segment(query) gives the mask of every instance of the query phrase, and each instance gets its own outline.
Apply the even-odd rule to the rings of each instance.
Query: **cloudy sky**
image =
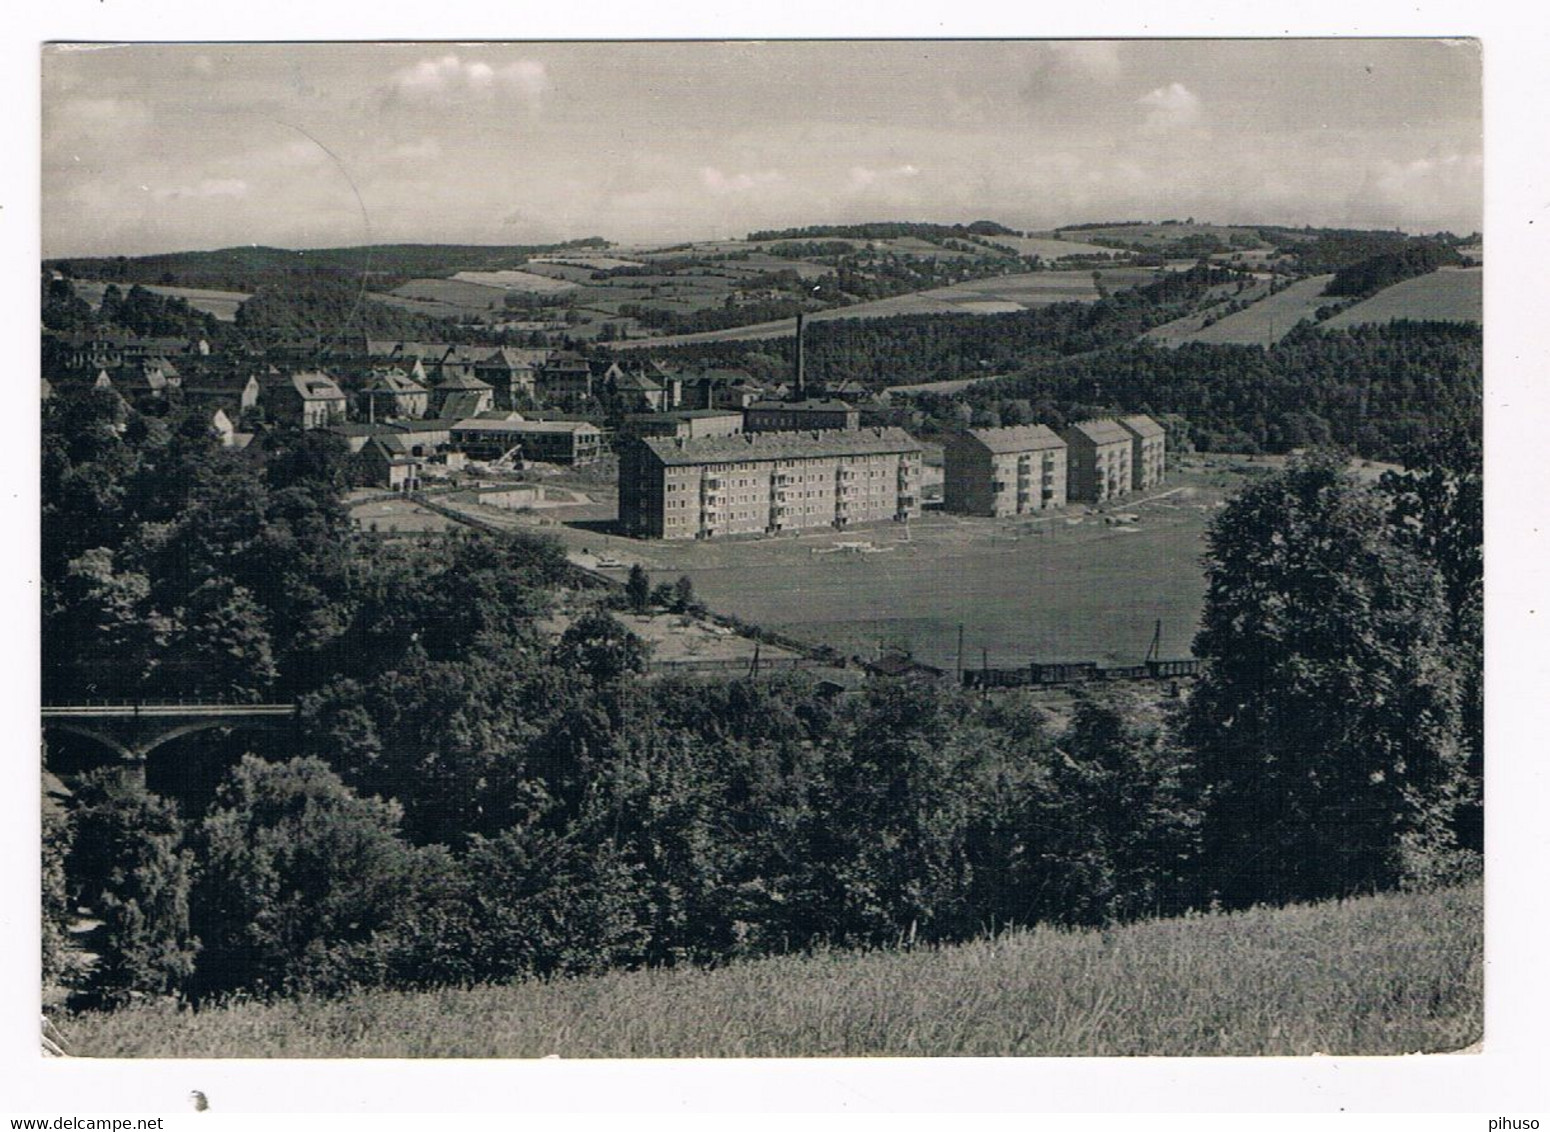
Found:
[[[1103,219],[1166,218],[1467,231],[1482,225],[1480,57],[1473,43],[1352,39],[1284,41],[963,42],[586,44],[194,45],[45,50],[43,62],[42,229],[44,255],[123,254],[255,244],[301,247],[384,242],[532,243],[595,235],[626,243],[736,236],[756,228],[865,219],[999,220],[1021,229]]]

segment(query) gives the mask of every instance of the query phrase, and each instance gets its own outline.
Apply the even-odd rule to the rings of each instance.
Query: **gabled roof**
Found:
[[[733,436],[688,439],[663,437],[642,439],[641,443],[665,465],[688,465],[706,463],[729,463],[778,459],[849,455],[876,455],[922,451],[921,444],[898,427],[852,430],[827,430],[745,433]]]
[[[435,387],[440,391],[489,391],[493,388],[487,383],[471,375],[454,373],[449,375]]]
[[[422,393],[426,390],[417,382],[401,369],[391,368],[387,369],[374,369],[362,392],[369,393],[390,393],[396,395]]]
[[[661,391],[663,387],[659,383],[640,372],[630,372],[621,370],[613,377],[615,388],[619,390],[643,392],[654,392]]]
[[[479,412],[485,403],[483,392],[478,390],[454,390],[445,397],[440,410],[447,418],[465,418],[473,416]]]
[[[1118,423],[1138,437],[1149,439],[1154,438],[1162,438],[1166,436],[1165,430],[1150,417],[1144,414],[1135,414],[1119,418]]]
[[[1131,434],[1115,421],[1106,419],[1077,422],[1071,425],[1064,431],[1068,434],[1078,434],[1094,444],[1131,443]]]
[[[962,435],[978,443],[992,453],[1006,453],[1067,447],[1066,442],[1045,425],[1024,425],[993,428],[966,429]]]
[[[282,380],[287,383],[305,400],[345,400],[345,395],[332,377],[320,371],[306,371],[293,374]]]

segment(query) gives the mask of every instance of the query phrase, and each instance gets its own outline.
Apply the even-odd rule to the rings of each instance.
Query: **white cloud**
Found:
[[[920,175],[920,169],[912,163],[907,163],[884,169],[875,169],[864,166],[855,166],[850,169],[848,183],[852,190],[864,190],[876,187],[886,187],[905,182]]]
[[[509,64],[501,69],[500,76],[502,82],[514,90],[531,104],[536,104],[547,94],[552,85],[547,68],[543,62],[530,59],[523,59]]]
[[[497,69],[488,63],[477,60],[465,60],[451,52],[438,58],[423,60],[396,73],[393,78],[393,90],[410,100],[431,101],[444,98],[470,96],[492,97],[499,93],[512,94],[535,109],[553,85],[544,62],[531,59],[520,59]]]
[[[707,166],[700,168],[700,182],[711,193],[718,196],[744,192],[778,183],[783,180],[782,174],[774,170],[728,174],[714,167]]]
[[[1117,43],[1108,41],[1092,42],[1063,42],[1050,44],[1049,49],[1056,59],[1058,69],[1067,74],[1074,74],[1104,82],[1111,82],[1119,77],[1122,67]]]
[[[242,197],[247,195],[249,187],[246,181],[233,178],[225,179],[204,179],[191,186],[181,186],[151,190],[153,197],[158,200],[171,200],[225,197]]]
[[[1180,82],[1173,82],[1164,87],[1157,88],[1137,100],[1138,105],[1149,108],[1144,127],[1150,131],[1165,131],[1194,126],[1201,120],[1202,104],[1200,98]]]

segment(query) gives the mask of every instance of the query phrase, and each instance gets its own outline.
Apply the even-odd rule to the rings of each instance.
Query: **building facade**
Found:
[[[1146,490],[1161,484],[1164,480],[1166,471],[1166,431],[1147,415],[1137,414],[1119,418],[1117,423],[1129,433],[1132,443],[1132,476],[1131,489],[1137,491]]]
[[[620,450],[619,501],[621,528],[635,537],[672,539],[705,538],[824,528],[842,528],[884,521],[905,521],[920,514],[921,445],[900,429],[762,433],[703,439],[645,438],[628,441]]]
[[[1132,435],[1114,420],[1090,420],[1074,423],[1060,434],[1067,444],[1067,495],[1072,502],[1101,503],[1132,490]]]
[[[474,460],[499,459],[518,447],[522,459],[569,465],[587,464],[598,458],[601,450],[601,430],[587,421],[535,421],[519,419],[502,420],[474,419],[459,421],[451,427],[450,444]]]
[[[943,510],[969,515],[1004,516],[1031,513],[1067,505],[1067,443],[1044,425],[963,430],[949,436],[944,444]]]
[[[731,410],[702,409],[698,410],[681,410],[659,413],[639,413],[627,415],[620,430],[633,436],[672,437],[687,439],[738,435],[744,431],[743,413]]]
[[[347,398],[333,378],[319,371],[308,371],[278,378],[264,384],[262,398],[271,419],[304,429],[317,429],[344,422],[347,415]]]
[[[797,401],[756,401],[744,409],[744,432],[820,430],[854,430],[860,427],[860,410],[848,403],[833,399],[810,399]]]

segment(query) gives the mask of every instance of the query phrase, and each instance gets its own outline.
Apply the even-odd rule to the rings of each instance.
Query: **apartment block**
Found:
[[[945,511],[982,516],[1006,516],[1030,513],[1065,506],[1067,499],[1067,443],[1045,425],[994,428],[969,429],[950,435],[944,443],[944,476],[943,507]]]
[[[920,515],[921,445],[900,428],[753,433],[715,438],[638,438],[621,448],[619,481],[620,521],[625,533],[644,538],[707,538],[824,528],[843,528],[884,521],[902,521]]]

